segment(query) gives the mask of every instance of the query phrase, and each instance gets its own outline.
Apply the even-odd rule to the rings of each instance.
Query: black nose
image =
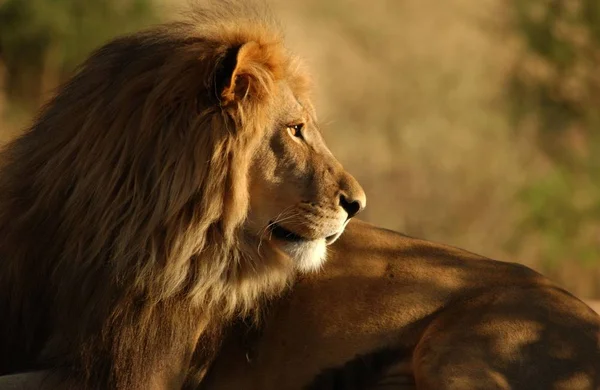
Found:
[[[361,201],[357,200],[349,199],[346,195],[342,194],[340,196],[340,206],[346,211],[348,215],[348,219],[353,217],[361,211],[363,210],[364,206]]]

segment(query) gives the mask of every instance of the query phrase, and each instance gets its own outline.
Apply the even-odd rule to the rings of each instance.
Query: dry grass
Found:
[[[380,0],[376,2],[353,0],[272,0],[273,7],[282,20],[292,46],[306,58],[316,77],[316,100],[327,141],[343,163],[363,184],[367,192],[368,206],[362,218],[377,224],[418,236],[459,246],[494,258],[522,262],[547,274],[581,297],[600,297],[600,263],[590,269],[574,261],[563,262],[555,271],[545,270],[536,240],[530,238],[519,253],[511,253],[507,247],[523,211],[515,196],[524,184],[542,174],[544,161],[529,136],[514,134],[504,106],[508,72],[520,47],[514,34],[506,34],[506,4],[501,0]]]

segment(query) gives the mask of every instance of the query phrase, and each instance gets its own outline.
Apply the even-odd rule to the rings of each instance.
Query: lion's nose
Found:
[[[339,202],[340,206],[346,211],[348,215],[348,219],[352,218],[357,214],[364,209],[365,203],[364,196],[355,198],[348,196],[345,194],[341,194]]]
[[[366,205],[366,195],[363,189],[356,179],[344,170],[339,179],[339,206],[345,210],[347,214],[347,220],[351,219],[364,209]]]

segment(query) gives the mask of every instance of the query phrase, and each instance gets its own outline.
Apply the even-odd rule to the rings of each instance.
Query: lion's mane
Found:
[[[213,346],[210,342],[227,319],[254,309],[262,297],[282,289],[291,273],[290,260],[274,257],[257,258],[252,248],[256,246],[241,229],[248,210],[248,172],[254,147],[265,130],[275,83],[280,79],[298,77],[294,58],[283,49],[280,35],[271,22],[246,7],[221,1],[223,6],[193,9],[192,18],[116,39],[97,50],[43,109],[29,130],[5,148],[0,158],[0,375],[27,369],[55,368],[61,376],[90,388],[148,388],[157,373],[180,369],[194,359],[207,359]]]

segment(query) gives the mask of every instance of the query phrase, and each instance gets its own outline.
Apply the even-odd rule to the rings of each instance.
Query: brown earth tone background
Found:
[[[571,182],[565,195],[554,187],[536,187],[534,202],[522,200],[532,184],[544,181],[563,165],[539,143],[539,120],[518,121],[511,106],[515,103],[527,107],[514,97],[514,75],[526,66],[526,80],[533,79],[547,71],[538,56],[532,56],[527,39],[515,24],[515,3],[508,0],[271,0],[271,5],[286,30],[290,46],[305,58],[315,77],[315,98],[325,136],[333,152],[364,186],[368,197],[368,206],[361,218],[412,235],[450,244],[497,259],[521,262],[549,276],[583,299],[600,298],[600,258],[596,257],[600,242],[600,223],[598,217],[580,218],[572,230],[555,204],[546,200],[561,194],[560,204],[568,209],[582,198],[594,204],[598,185],[592,180]],[[5,92],[0,102],[4,120],[0,122],[0,140],[6,141],[19,132],[31,119],[31,110],[22,110]],[[560,139],[559,144],[568,147],[574,138],[585,150],[594,138],[575,131]],[[170,17],[183,1],[158,2],[160,18]],[[533,211],[542,216],[542,223],[530,224]],[[584,255],[579,256],[578,248],[592,248]],[[5,71],[0,53],[0,72]],[[548,234],[548,227],[559,226]],[[0,80],[9,81],[10,73]]]

